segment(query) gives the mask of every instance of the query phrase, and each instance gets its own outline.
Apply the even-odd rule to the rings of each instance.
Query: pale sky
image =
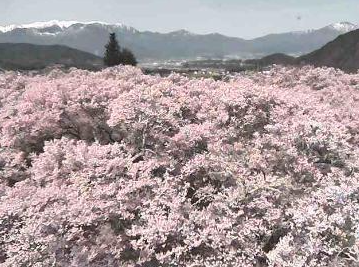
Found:
[[[148,30],[162,32],[185,29],[195,33],[207,33],[216,32],[231,36],[250,38],[256,37],[271,33],[284,32],[296,30],[304,30],[322,27],[332,23],[346,21],[359,24],[359,0],[0,0],[0,25],[19,24],[41,21],[53,20],[102,21],[112,23],[122,23],[140,30]]]

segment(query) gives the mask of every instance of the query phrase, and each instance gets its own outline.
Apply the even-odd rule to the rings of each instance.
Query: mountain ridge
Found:
[[[109,32],[116,32],[121,46],[130,48],[140,61],[152,61],[174,59],[215,58],[258,58],[275,53],[286,53],[292,55],[302,55],[319,48],[341,34],[358,27],[358,26],[348,22],[336,23],[314,30],[271,34],[249,40],[236,37],[230,37],[219,33],[197,34],[184,29],[165,33],[146,31],[141,31],[121,23],[114,24],[98,21],[83,22],[75,21],[63,21],[54,20],[46,22],[37,22],[28,24],[3,26],[0,27],[0,42],[43,44],[48,45],[60,44],[100,56],[104,54],[104,47],[108,39]]]
[[[327,28],[331,28],[339,31],[348,32],[353,30],[359,28],[359,25],[354,24],[346,21],[334,23],[320,28],[301,31],[296,31],[282,32],[267,34],[262,36],[251,38],[244,38],[237,36],[232,36],[223,34],[218,32],[202,33],[195,33],[185,29],[181,29],[168,32],[149,31],[149,30],[144,31],[140,31],[131,26],[121,23],[110,23],[102,21],[82,21],[60,20],[51,20],[49,21],[35,22],[23,24],[14,24],[3,26],[0,25],[0,32],[4,33],[18,28],[23,29],[32,29],[30,28],[42,29],[57,26],[63,29],[69,28],[74,25],[78,24],[85,25],[91,25],[96,24],[105,26],[126,28],[127,29],[133,29],[139,32],[149,32],[162,34],[183,33],[190,35],[197,35],[201,36],[210,35],[219,35],[232,38],[237,38],[249,41],[255,39],[263,37],[270,35],[274,35],[290,33],[297,34],[304,34],[310,32]]]
[[[65,67],[74,67],[83,69],[96,70],[102,68],[102,59],[92,54],[61,45],[37,45],[25,43],[0,43],[0,69],[17,70],[38,70],[43,69],[52,65],[61,65]]]
[[[338,68],[350,72],[356,72],[359,68],[359,29],[341,35],[321,48],[310,53],[302,56],[298,59],[300,63],[311,64],[317,67],[325,66],[330,67]]]
[[[274,64],[281,65],[292,65],[296,66],[307,65],[312,65],[316,67],[331,67],[340,69],[349,72],[357,72],[359,68],[359,29],[357,29],[338,36],[337,38],[329,42],[320,48],[309,53],[298,57],[293,57],[282,53],[278,53],[267,56],[260,59],[252,59],[244,61],[248,64],[259,67],[266,67]]]

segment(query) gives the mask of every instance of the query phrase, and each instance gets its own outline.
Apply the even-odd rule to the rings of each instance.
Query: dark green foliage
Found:
[[[104,64],[109,67],[110,67],[122,64],[125,65],[133,65],[133,66],[137,65],[137,61],[136,61],[135,57],[131,51],[125,48],[121,49],[116,38],[116,34],[111,32],[109,41],[107,45],[106,44],[106,49],[104,57]]]
[[[126,65],[130,65],[135,66],[137,65],[137,61],[133,53],[129,50],[125,48],[122,51],[123,64]]]

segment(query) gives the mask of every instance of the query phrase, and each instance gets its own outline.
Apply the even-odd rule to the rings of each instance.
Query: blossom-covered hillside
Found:
[[[211,80],[193,80],[176,75],[165,78],[144,75],[138,68],[118,67],[95,73],[73,69],[68,74],[56,70],[47,75],[20,75],[9,71],[0,76],[0,266],[56,266],[193,267],[210,266],[358,266],[359,258],[359,74],[348,75],[333,69],[314,69],[309,67],[288,69],[276,68],[267,73],[236,77],[224,83]]]

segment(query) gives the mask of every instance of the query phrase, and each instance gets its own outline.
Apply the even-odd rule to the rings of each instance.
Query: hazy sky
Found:
[[[123,23],[141,30],[149,30],[163,32],[181,29],[186,29],[196,33],[218,32],[227,35],[247,38],[260,36],[269,33],[318,28],[334,22],[347,21],[359,24],[359,0],[0,0],[0,25],[16,24],[57,19],[62,20],[74,20],[83,21],[96,20],[114,23]]]

